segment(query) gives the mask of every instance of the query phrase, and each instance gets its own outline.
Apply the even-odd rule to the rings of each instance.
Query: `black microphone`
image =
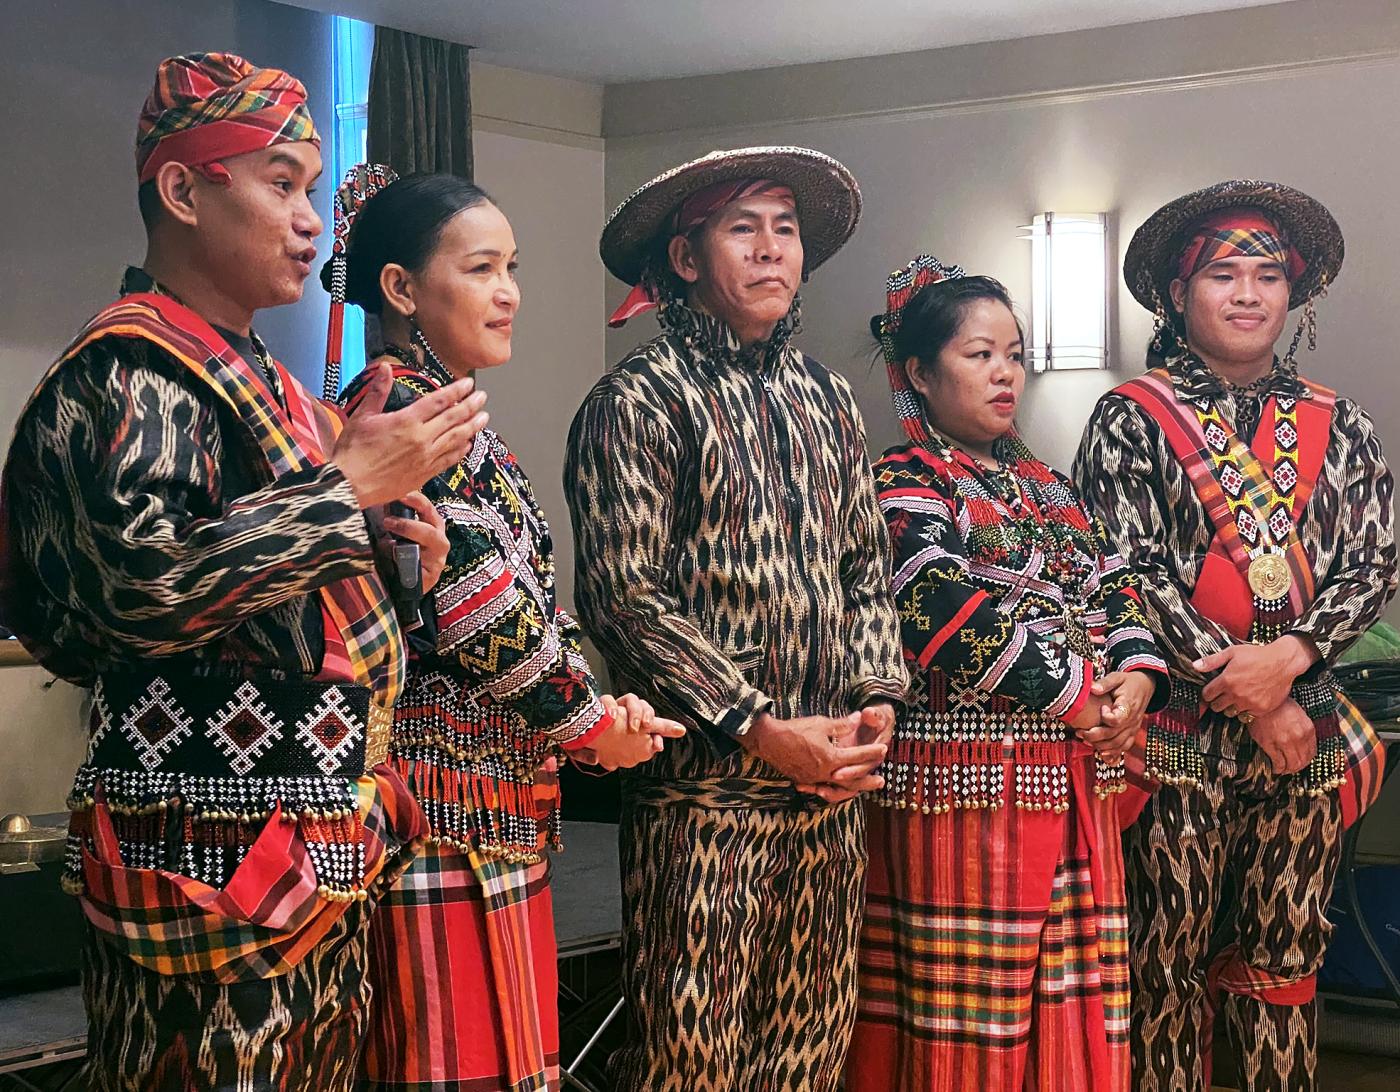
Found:
[[[386,575],[391,600],[402,627],[406,632],[415,629],[422,625],[419,609],[423,596],[420,548],[417,543],[389,536],[391,547],[388,552],[389,571]],[[417,520],[417,514],[409,505],[396,501],[387,505],[387,514],[399,518]]]

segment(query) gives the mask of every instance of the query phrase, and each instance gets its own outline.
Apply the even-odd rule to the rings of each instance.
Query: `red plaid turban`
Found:
[[[320,139],[306,105],[306,92],[302,83],[281,70],[256,67],[237,55],[222,53],[199,53],[169,58],[158,67],[155,84],[142,109],[137,129],[136,159],[139,181],[148,182],[163,163],[175,161],[199,169],[210,178],[227,178],[227,172],[215,165],[216,161],[286,142],[310,141],[319,145]]]
[[[1287,281],[1292,282],[1305,271],[1306,263],[1280,226],[1259,210],[1251,208],[1230,208],[1211,213],[1197,223],[1181,255],[1177,276],[1185,282],[1212,262],[1239,257],[1261,257],[1271,259],[1283,267]]]

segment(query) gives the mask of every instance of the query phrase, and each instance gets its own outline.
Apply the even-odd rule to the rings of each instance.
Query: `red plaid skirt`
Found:
[[[1126,912],[1115,797],[1101,799],[1094,793],[1094,763],[1086,748],[1078,748],[1070,764],[1070,808],[1064,813],[1016,809],[957,809],[940,814],[870,807],[866,916],[861,939],[858,1017],[847,1065],[847,1092],[1126,1092],[1129,1086],[1129,979]]]
[[[557,957],[548,864],[509,864],[439,845],[428,847],[380,903],[370,925],[370,975],[374,993],[362,1070],[368,1088],[450,1089],[459,1092],[538,1092],[559,1087],[559,1059]]]

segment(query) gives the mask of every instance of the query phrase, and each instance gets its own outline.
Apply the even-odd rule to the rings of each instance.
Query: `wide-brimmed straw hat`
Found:
[[[1258,209],[1277,222],[1305,262],[1305,270],[1290,283],[1290,309],[1305,303],[1337,278],[1344,256],[1343,235],[1334,217],[1319,201],[1300,191],[1274,181],[1230,180],[1187,194],[1158,209],[1134,234],[1124,257],[1124,278],[1135,299],[1150,312],[1158,309],[1153,290],[1163,305],[1170,306],[1170,283],[1177,277],[1179,261],[1194,226],[1204,216],[1223,209],[1248,208]]]
[[[792,146],[759,146],[713,152],[665,172],[643,185],[619,205],[605,224],[598,247],[607,269],[629,285],[639,282],[646,260],[655,250],[668,218],[687,197],[712,184],[748,178],[769,179],[791,187],[796,201],[806,271],[811,272],[838,251],[850,237],[858,224],[862,205],[859,187],[850,171],[834,158],[810,149]]]

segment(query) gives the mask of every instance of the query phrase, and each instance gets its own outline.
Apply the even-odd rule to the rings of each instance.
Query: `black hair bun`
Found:
[[[351,254],[346,262],[346,275],[345,298],[347,303],[359,306],[369,313],[378,313],[381,303],[378,281],[367,262]],[[320,282],[327,292],[332,292],[334,257],[324,263],[320,271]]]
[[[871,317],[869,323],[872,336],[878,340],[882,338],[883,334],[883,330],[884,314],[878,314]]]

